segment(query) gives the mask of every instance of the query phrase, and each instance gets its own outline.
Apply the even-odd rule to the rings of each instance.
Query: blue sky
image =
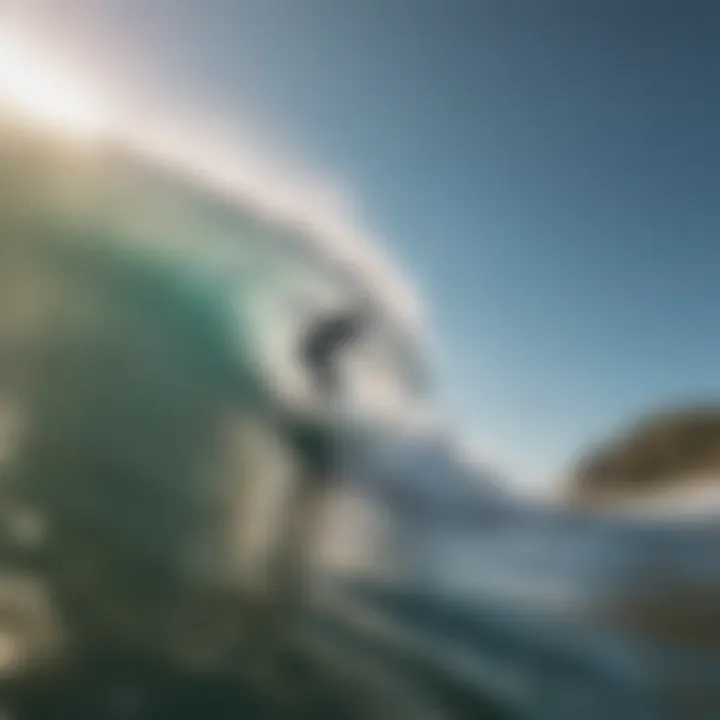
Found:
[[[669,402],[712,397],[720,391],[720,341],[716,332],[720,303],[720,43],[720,12],[713,3],[627,0],[202,0],[38,0],[24,5],[29,27],[101,70],[108,83],[151,101],[169,98],[210,109],[227,123],[254,126],[345,180],[361,200],[366,215],[422,289],[441,351],[439,384],[442,403],[457,425],[493,457],[504,458],[512,470],[539,480],[554,474],[583,443],[601,437],[635,414]]]

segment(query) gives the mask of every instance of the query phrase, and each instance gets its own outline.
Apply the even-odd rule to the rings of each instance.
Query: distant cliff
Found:
[[[578,462],[571,475],[568,491],[569,501],[583,505],[621,504],[627,500],[649,498],[668,491],[681,491],[683,483],[689,483],[691,478],[716,475],[720,491],[720,404],[675,409],[645,417],[614,438],[594,448]]]

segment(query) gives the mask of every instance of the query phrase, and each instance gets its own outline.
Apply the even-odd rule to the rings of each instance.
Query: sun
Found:
[[[84,135],[94,135],[105,131],[107,119],[99,103],[85,87],[61,71],[55,63],[43,60],[25,41],[23,37],[10,28],[0,26],[0,107],[14,113],[22,114],[25,119],[47,125],[53,129]]]

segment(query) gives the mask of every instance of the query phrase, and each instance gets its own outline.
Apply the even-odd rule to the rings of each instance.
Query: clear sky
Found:
[[[209,108],[226,123],[258,128],[344,180],[360,198],[366,216],[421,287],[441,350],[440,394],[448,414],[480,447],[529,478],[547,478],[585,441],[600,437],[634,414],[676,400],[714,397],[720,390],[720,74],[720,6],[712,2],[642,0],[136,0],[28,0],[22,3],[28,24],[89,64],[109,83],[148,100],[167,98]]]

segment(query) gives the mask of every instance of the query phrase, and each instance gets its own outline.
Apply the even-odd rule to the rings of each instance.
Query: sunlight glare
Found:
[[[50,62],[42,62],[25,43],[22,37],[6,27],[0,27],[0,106],[24,115],[28,119],[48,125],[53,128],[82,135],[94,135],[104,131],[106,120],[98,105],[83,88],[57,71]]]

